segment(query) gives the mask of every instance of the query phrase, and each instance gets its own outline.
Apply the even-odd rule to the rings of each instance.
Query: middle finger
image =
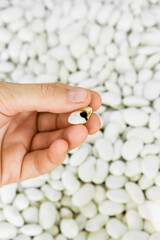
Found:
[[[32,142],[30,148],[31,151],[36,150],[44,149],[49,147],[53,141],[60,138],[64,139],[68,142],[69,146],[71,149],[74,148],[80,144],[82,144],[83,141],[81,140],[81,134],[83,135],[83,132],[85,128],[87,132],[87,134],[95,134],[99,129],[101,124],[99,119],[97,115],[96,114],[92,114],[92,115],[86,124],[80,125],[82,124],[75,125],[69,124],[69,126],[68,127],[53,131],[40,132],[36,134],[32,140]],[[73,136],[74,140],[71,140],[72,136]]]
[[[70,113],[59,114],[45,113],[38,113],[37,126],[38,132],[42,132],[51,131],[62,129],[73,125],[68,122],[68,118],[70,114]],[[96,123],[95,121],[96,125],[98,120],[98,123],[100,120],[98,116],[94,113],[93,112],[90,118],[87,122],[87,126],[90,127],[91,120],[90,119],[95,119]]]

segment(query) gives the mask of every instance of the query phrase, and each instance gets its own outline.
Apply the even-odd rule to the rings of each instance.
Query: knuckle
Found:
[[[41,85],[40,83],[40,90],[42,97],[52,96],[54,94],[54,90],[56,86],[56,85],[52,83],[48,83],[46,84],[42,83]]]

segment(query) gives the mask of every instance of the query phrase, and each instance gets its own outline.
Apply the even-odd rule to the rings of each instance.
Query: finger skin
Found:
[[[32,141],[30,151],[47,148],[51,143],[57,139],[62,138],[65,136],[65,140],[68,141],[68,137],[70,134],[71,129],[78,132],[75,132],[75,135],[72,135],[73,137],[72,141],[75,143],[75,137],[76,136],[79,136],[76,134],[81,134],[81,133],[77,127],[80,126],[84,126],[87,128],[88,134],[92,135],[93,134],[94,134],[100,129],[101,125],[101,123],[99,118],[96,113],[92,114],[89,120],[83,125],[73,125],[67,124],[70,126],[66,127],[66,128],[51,132],[41,132],[36,134]],[[71,147],[69,143],[69,149],[72,149],[80,145],[81,140],[80,142],[75,145],[72,146]]]
[[[73,125],[69,123],[68,120],[70,113],[59,114],[45,113],[39,113],[37,119],[37,126],[38,132],[54,131],[57,130],[62,129],[68,127]],[[93,126],[96,130],[97,128],[97,122],[100,127],[100,120],[96,113],[92,113],[91,117],[90,118],[87,122],[88,123],[84,124],[87,128],[89,132],[89,134],[94,134],[92,128]],[[94,122],[94,119],[96,119],[96,122]],[[98,118],[98,123],[97,121]],[[96,114],[96,118],[95,116]],[[90,125],[91,123],[91,127]]]
[[[29,143],[30,143],[35,131],[36,131],[36,123],[35,121],[36,117],[36,113],[32,113],[26,112],[28,113],[22,113],[19,115],[15,116],[13,122],[8,126],[6,131],[3,137],[3,140],[1,144],[1,182],[2,186],[8,184],[16,182],[18,183],[21,170],[22,162],[25,155],[29,148]]]
[[[96,115],[98,114],[93,113],[95,114],[92,114],[90,118],[84,125],[87,129],[90,136],[91,135],[92,135],[96,133],[101,127],[101,122],[98,116]]]
[[[51,131],[62,129],[66,127],[70,126],[72,125],[68,122],[68,118],[70,114],[70,113],[57,114],[47,113],[38,113],[37,124],[37,126],[38,132],[42,132]]]
[[[20,181],[24,181],[24,180],[40,176],[47,173],[51,171],[57,167],[65,160],[68,149],[68,144],[65,140],[61,139],[59,139],[54,142],[51,145],[48,149],[40,150],[28,153],[25,157],[23,162],[21,174],[20,179]]]
[[[31,146],[30,151],[34,151],[36,150],[48,148],[52,143],[53,142],[58,139],[63,139],[68,142],[68,147],[69,151],[79,146],[87,139],[88,135],[88,131],[86,127],[82,125],[73,125],[65,129],[57,130],[59,131],[41,133],[37,134],[33,139]]]
[[[99,118],[93,113],[88,122],[83,125],[73,125],[67,122],[70,112],[89,106],[95,111],[101,106],[101,98],[99,94],[88,89],[88,97],[85,103],[78,104],[74,102],[73,106],[69,107],[68,104],[62,104],[61,110],[53,100],[52,104],[57,110],[55,114],[52,108],[51,108],[42,101],[42,107],[38,103],[38,107],[32,106],[27,104],[28,95],[24,102],[26,109],[24,107],[22,103],[20,106],[19,111],[15,108],[14,110],[19,112],[12,121],[11,128],[9,128],[5,137],[5,141],[3,141],[3,160],[2,169],[10,169],[10,174],[3,174],[3,179],[2,183],[5,184],[22,181],[31,178],[36,177],[51,171],[62,163],[66,156],[67,152],[81,145],[87,138],[88,134],[94,134],[99,128]],[[49,132],[44,132],[45,135],[39,135],[31,152],[29,151],[30,143],[35,135],[37,138],[37,123],[39,121],[39,131],[51,131]],[[64,84],[56,83],[63,88],[70,89],[75,88]],[[16,96],[21,96],[21,91],[18,91]],[[22,90],[25,86],[21,85],[19,90]],[[11,86],[17,91],[16,86]],[[36,118],[39,113],[40,118]],[[61,112],[67,112],[62,114]]]

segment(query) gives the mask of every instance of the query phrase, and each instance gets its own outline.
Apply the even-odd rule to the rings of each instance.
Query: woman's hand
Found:
[[[22,181],[39,176],[51,171],[60,165],[66,157],[67,152],[81,145],[86,139],[89,134],[95,134],[99,129],[101,125],[99,117],[93,113],[87,123],[83,125],[72,125],[68,123],[68,117],[71,112],[89,106],[95,111],[101,106],[101,98],[99,94],[91,90],[77,87],[72,87],[68,85],[60,83],[28,84],[20,84],[16,83],[0,82],[0,171],[0,187],[9,184]]]

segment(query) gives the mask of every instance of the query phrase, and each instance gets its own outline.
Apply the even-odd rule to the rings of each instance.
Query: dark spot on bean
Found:
[[[80,116],[86,119],[86,122],[88,120],[87,117],[87,113],[86,112],[82,112],[81,111]]]

